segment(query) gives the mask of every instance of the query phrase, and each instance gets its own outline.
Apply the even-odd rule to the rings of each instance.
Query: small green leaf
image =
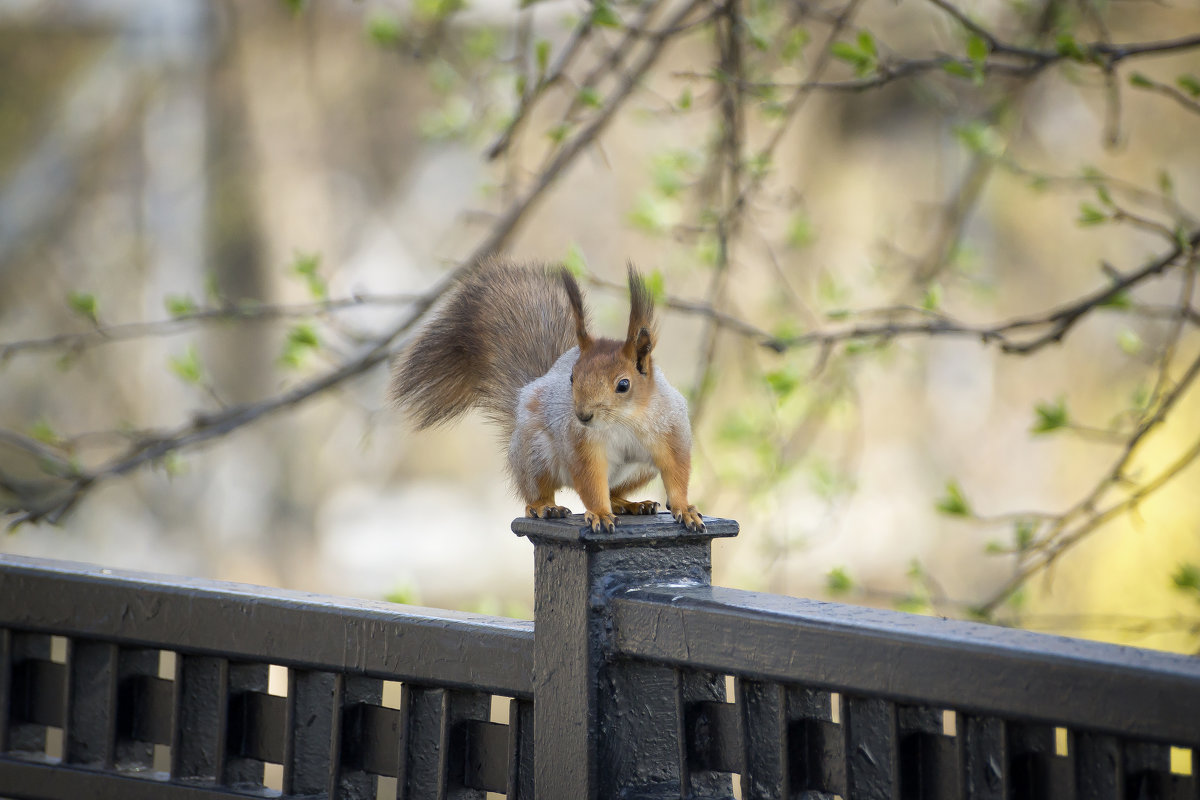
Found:
[[[1129,82],[1131,86],[1142,88],[1153,88],[1156,84],[1143,74],[1138,72],[1135,72],[1129,75]]]
[[[843,567],[835,567],[828,572],[826,576],[826,588],[828,593],[835,596],[844,595],[851,591],[854,587],[854,583]]]
[[[30,436],[38,441],[46,444],[55,445],[61,441],[61,437],[53,428],[48,421],[43,418],[34,423],[30,430]]]
[[[1104,223],[1109,220],[1109,215],[1094,205],[1086,202],[1080,205],[1080,215],[1077,219],[1077,224],[1084,226],[1091,226]]]
[[[985,554],[990,555],[1005,555],[1010,552],[1009,548],[999,541],[995,540],[989,540],[985,546]]]
[[[847,42],[839,41],[832,44],[830,48],[830,54],[839,59],[857,66],[866,60],[866,55],[855,45]]]
[[[1029,520],[1018,520],[1014,525],[1014,543],[1018,552],[1025,552],[1033,544],[1035,532],[1035,526],[1033,522]]]
[[[654,269],[643,276],[645,286],[655,303],[661,303],[665,298],[665,281],[661,270]]]
[[[382,10],[377,10],[367,19],[366,26],[367,34],[374,43],[382,47],[392,47],[399,43],[403,33],[403,26],[400,18],[393,14]]]
[[[990,47],[986,40],[977,35],[973,35],[967,40],[966,50],[968,58],[978,67],[981,67],[986,60],[990,51]]]
[[[1177,77],[1176,82],[1180,88],[1193,97],[1200,97],[1200,79],[1193,75],[1189,74],[1182,74]]]
[[[1133,356],[1139,354],[1144,348],[1144,343],[1139,334],[1131,328],[1123,328],[1118,332],[1117,339],[1118,345],[1122,352],[1128,355]]]
[[[173,317],[179,317],[194,314],[197,310],[197,305],[193,299],[188,295],[167,295],[164,299],[164,305],[168,313]]]
[[[1128,309],[1132,307],[1132,299],[1127,291],[1122,290],[1116,292],[1096,305],[1099,308]]]
[[[285,366],[295,368],[301,365],[307,353],[320,347],[319,337],[314,327],[308,323],[300,323],[289,329],[282,353],[280,357],[280,363]]]
[[[87,319],[93,323],[98,323],[97,310],[97,302],[95,297],[92,293],[72,291],[69,294],[67,299],[70,309],[75,313]]]
[[[652,163],[652,178],[656,191],[665,197],[675,197],[685,188],[686,184],[684,172],[692,167],[692,157],[685,151],[680,150],[668,152],[654,156]]]
[[[933,282],[927,288],[922,299],[921,306],[924,310],[931,311],[935,311],[941,307],[943,291],[941,284],[937,282]]]
[[[922,613],[928,609],[928,602],[924,597],[910,594],[897,599],[892,603],[895,610],[911,614]]]
[[[982,606],[969,606],[966,610],[967,617],[975,621],[984,622],[990,622],[992,618],[992,613],[987,609]]]
[[[691,108],[693,101],[693,94],[690,87],[684,87],[678,99],[676,104],[679,109],[683,111],[687,111]]]
[[[1192,563],[1181,563],[1171,577],[1172,582],[1176,588],[1182,591],[1193,591],[1200,592],[1200,566]]]
[[[324,278],[318,273],[321,261],[321,255],[314,253],[298,253],[293,262],[292,271],[306,281],[311,295],[318,300],[324,300],[328,298],[328,288]]]
[[[763,374],[768,386],[781,401],[793,393],[801,384],[801,377],[793,370],[785,368],[768,372]]]
[[[804,28],[797,27],[792,29],[781,49],[780,54],[781,58],[786,62],[791,62],[801,55],[811,39],[811,34]]]
[[[1040,434],[1060,429],[1068,425],[1070,421],[1069,413],[1065,403],[1065,398],[1060,398],[1053,403],[1038,403],[1035,407],[1035,421],[1031,429],[1031,433]]]
[[[500,45],[499,35],[495,28],[487,27],[480,27],[467,35],[465,42],[465,50],[472,60],[478,62],[487,60],[495,57]]]
[[[557,144],[561,144],[569,135],[571,128],[569,124],[564,122],[556,125],[549,129],[546,134],[550,140]]]
[[[573,275],[578,278],[583,277],[588,274],[587,260],[580,246],[576,242],[572,242],[568,247],[567,253],[563,261],[563,266]]]
[[[398,587],[385,595],[384,599],[388,602],[397,604],[410,605],[418,603],[420,598],[418,589],[414,586],[407,584]]]
[[[974,78],[975,73],[960,61],[951,60],[943,63],[942,68],[945,72],[953,76],[963,78]]]
[[[1108,188],[1103,184],[1097,184],[1096,189],[1097,197],[1101,203],[1111,208],[1115,206]]]
[[[535,49],[535,57],[538,73],[540,75],[544,75],[548,67],[551,50],[551,44],[549,40],[544,39],[540,39],[536,42]]]
[[[579,91],[577,98],[581,105],[593,108],[599,108],[601,104],[601,97],[599,91],[592,87],[585,87]]]
[[[168,363],[172,372],[187,383],[195,385],[201,383],[204,377],[204,372],[195,345],[189,345],[187,349],[183,355],[170,357]]]
[[[617,28],[621,26],[622,22],[619,16],[609,3],[604,0],[600,0],[593,8],[591,16],[591,24],[597,27]]]
[[[1080,62],[1085,62],[1090,60],[1090,56],[1086,49],[1070,33],[1060,33],[1056,40],[1056,52],[1063,57]]]
[[[877,56],[877,48],[872,34],[868,30],[863,30],[858,35],[857,40],[860,51],[873,58]]]
[[[294,15],[298,15],[303,11],[306,4],[306,0],[282,0],[284,6]]]
[[[800,249],[812,244],[816,237],[812,223],[809,217],[802,213],[795,213],[789,222],[786,237],[787,245],[794,249]]]
[[[1169,195],[1173,193],[1174,183],[1170,173],[1165,170],[1160,170],[1158,174],[1158,184],[1161,191],[1165,194]]]
[[[1191,244],[1189,234],[1181,222],[1174,227],[1173,232],[1175,236],[1176,242],[1181,251],[1187,252],[1191,250]]]
[[[1005,605],[1014,611],[1018,611],[1024,608],[1028,604],[1029,596],[1025,586],[1013,592],[1005,601]]]
[[[319,339],[314,328],[309,323],[301,323],[291,328],[288,333],[288,342],[302,347],[315,348],[319,346]]]
[[[673,225],[678,215],[678,208],[674,201],[647,193],[641,193],[637,199],[633,210],[629,216],[629,221],[636,227],[648,233],[660,234],[668,228]]]
[[[980,155],[995,157],[999,156],[1003,150],[1003,140],[993,127],[981,121],[975,121],[955,128],[955,134],[968,149]]]
[[[760,152],[746,160],[745,165],[748,172],[755,178],[761,178],[766,175],[771,166],[771,158],[769,153],[765,152]]]
[[[174,451],[166,454],[154,462],[154,466],[161,468],[168,478],[175,478],[187,472],[187,466],[179,453]]]
[[[953,516],[970,516],[972,512],[969,504],[964,495],[958,482],[952,479],[947,481],[944,496],[935,502],[935,509],[942,513]]]

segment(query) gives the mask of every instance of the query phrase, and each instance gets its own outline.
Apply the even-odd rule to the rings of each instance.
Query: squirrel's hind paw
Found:
[[[687,530],[695,532],[702,532],[706,529],[702,516],[694,505],[689,505],[685,510],[672,510],[672,515],[676,521],[684,526]]]
[[[620,498],[614,497],[610,500],[614,514],[645,515],[650,515],[658,513],[659,504],[655,501],[648,500],[642,501],[631,501]]]
[[[547,519],[558,518],[565,518],[571,514],[570,510],[563,506],[548,504],[542,505],[526,505],[526,516],[533,518],[543,518]]]
[[[595,512],[588,510],[585,514],[585,523],[596,533],[606,532],[614,534],[617,523],[616,517],[610,512]]]

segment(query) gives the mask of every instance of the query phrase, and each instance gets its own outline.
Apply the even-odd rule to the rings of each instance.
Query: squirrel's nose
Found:
[[[581,412],[577,411],[576,415],[580,422],[586,424],[592,420],[594,415],[593,412]]]

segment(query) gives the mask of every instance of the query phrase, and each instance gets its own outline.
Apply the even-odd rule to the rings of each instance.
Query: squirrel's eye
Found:
[[[570,376],[570,383],[573,384],[574,380],[574,376],[573,371]]]
[[[622,379],[617,383],[616,390],[619,393],[623,393],[628,392],[630,387],[630,383],[628,379]]]

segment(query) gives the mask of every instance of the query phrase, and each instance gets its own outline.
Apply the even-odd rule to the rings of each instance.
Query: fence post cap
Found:
[[[704,516],[705,530],[697,532],[688,530],[674,520],[668,511],[652,515],[619,515],[616,530],[612,533],[596,533],[584,524],[584,514],[574,514],[562,519],[516,518],[510,527],[516,535],[529,537],[534,542],[576,543],[587,549],[596,550],[626,547],[702,541],[737,536],[740,527],[736,520]]]

